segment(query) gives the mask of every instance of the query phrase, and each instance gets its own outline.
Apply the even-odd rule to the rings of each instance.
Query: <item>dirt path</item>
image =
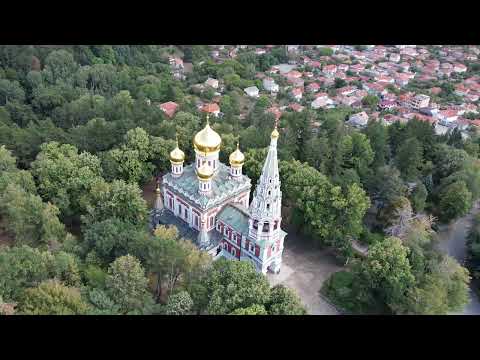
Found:
[[[437,232],[439,239],[439,247],[440,249],[456,259],[460,264],[465,265],[466,253],[467,255],[466,239],[470,225],[473,219],[474,215],[480,212],[480,205],[478,202],[469,214],[453,223],[447,226],[441,226]],[[454,313],[461,315],[480,315],[480,301],[476,293],[470,288],[470,302],[461,313]]]

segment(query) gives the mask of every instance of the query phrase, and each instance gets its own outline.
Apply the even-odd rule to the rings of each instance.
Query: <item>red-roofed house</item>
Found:
[[[220,110],[220,108],[218,104],[214,103],[208,103],[210,104],[205,104],[201,109],[201,111],[214,115],[216,117],[218,117]]]
[[[289,108],[293,110],[294,111],[299,112],[303,111],[304,107],[297,103],[291,103],[290,105],[289,103]]]
[[[171,118],[175,113],[178,107],[178,104],[174,102],[170,101],[169,102],[163,103],[159,105],[160,109],[169,117]]]
[[[390,110],[396,107],[397,105],[395,101],[389,100],[382,100],[378,105],[380,109],[385,110]]]
[[[470,124],[478,128],[480,128],[480,119],[476,119],[474,120],[470,120]]]
[[[307,91],[312,92],[310,93],[314,93],[316,92],[320,89],[320,85],[317,83],[312,83],[310,84],[306,87]]]
[[[302,73],[298,71],[294,70],[291,71],[284,75],[288,78],[300,78],[302,77]]]
[[[277,108],[279,107],[272,107],[266,110],[266,111],[273,114],[274,115],[277,122],[280,118],[282,114],[282,112]]]
[[[329,76],[333,76],[337,71],[337,66],[333,64],[331,65],[325,65],[322,70],[322,72]]]
[[[453,68],[453,72],[454,71],[458,73],[462,73],[467,71],[467,67],[463,64],[459,63],[455,63]]]
[[[337,94],[342,94],[340,95],[347,96],[352,94],[358,89],[352,86],[347,86],[337,89]]]
[[[298,101],[301,100],[303,94],[303,90],[300,88],[293,88],[290,93],[293,98]]]
[[[457,120],[458,118],[458,112],[455,110],[447,109],[449,110],[443,110],[439,111],[438,116],[437,114],[438,119],[444,123],[450,123]]]

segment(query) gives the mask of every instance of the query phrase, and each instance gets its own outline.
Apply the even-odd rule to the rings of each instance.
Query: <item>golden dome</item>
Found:
[[[208,115],[207,118],[207,123],[204,129],[203,129],[195,135],[193,142],[194,142],[194,148],[198,151],[206,153],[209,153],[217,151],[220,149],[221,142],[221,138],[219,134],[212,129],[209,124]]]
[[[170,152],[170,161],[174,164],[178,165],[183,163],[185,159],[185,155],[183,151],[179,149],[178,143],[178,139],[177,137],[176,144],[176,148]]]
[[[236,167],[242,166],[244,163],[245,157],[243,153],[239,150],[239,145],[237,142],[237,148],[234,152],[230,154],[229,159],[230,165]]]
[[[272,132],[271,134],[271,138],[277,138],[279,137],[279,133],[276,127],[275,128]]]
[[[206,162],[200,166],[197,171],[197,175],[199,179],[206,180],[210,179],[213,175],[214,171],[213,167],[212,167]]]

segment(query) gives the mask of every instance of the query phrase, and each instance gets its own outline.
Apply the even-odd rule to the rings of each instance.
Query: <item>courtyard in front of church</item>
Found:
[[[342,265],[338,263],[331,251],[324,249],[318,249],[313,247],[310,242],[301,235],[295,234],[295,230],[289,228],[284,247],[282,267],[279,274],[268,273],[267,277],[271,285],[281,284],[292,289],[297,293],[309,314],[316,315],[335,315],[340,313],[337,310],[319,295],[319,291],[323,284],[333,273],[342,269]]]

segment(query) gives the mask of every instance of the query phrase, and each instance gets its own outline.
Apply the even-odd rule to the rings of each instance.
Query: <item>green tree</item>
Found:
[[[149,241],[147,252],[147,267],[156,277],[156,285],[155,296],[158,301],[162,295],[163,286],[170,293],[176,288],[179,283],[183,283],[188,288],[192,283],[196,281],[209,264],[209,256],[200,251],[190,242],[179,238],[177,229],[173,225],[172,227],[159,226],[154,230],[155,237]]]
[[[65,49],[61,49],[59,50],[55,50],[50,53],[45,60],[45,67],[43,71],[43,75],[45,80],[50,84],[54,84],[59,81],[67,81],[75,72],[78,66],[74,60],[73,55]]]
[[[86,315],[89,309],[87,303],[81,297],[80,291],[76,288],[68,287],[55,280],[50,280],[40,283],[36,288],[27,289],[23,300],[19,307],[19,312],[28,315]]]
[[[165,307],[164,311],[166,315],[188,315],[193,307],[193,301],[187,291],[182,291],[177,293],[176,293],[169,296],[167,303]]]
[[[6,230],[15,235],[16,241],[20,244],[26,244],[36,246],[40,245],[45,246],[54,247],[63,242],[67,235],[65,228],[58,218],[59,210],[56,206],[50,203],[43,203],[40,196],[28,193],[18,185],[9,184],[6,188],[4,192],[0,197],[0,212],[6,220]]]
[[[346,81],[340,78],[335,78],[334,85],[335,88],[341,88],[347,85]]]
[[[137,225],[144,224],[147,217],[147,206],[145,201],[142,197],[142,193],[137,184],[128,184],[121,180],[116,180],[109,184],[103,180],[99,179],[92,186],[89,193],[83,199],[86,205],[86,214],[82,218],[83,223],[87,225],[95,222],[99,222],[111,218],[116,218],[122,221]]]
[[[143,242],[145,237],[148,237],[145,231],[129,223],[116,218],[108,218],[102,221],[96,222],[85,228],[83,232],[83,236],[86,248],[90,251],[94,251],[104,265],[109,264],[117,258],[129,254],[133,254],[139,256],[143,251]]]
[[[423,183],[418,183],[413,191],[411,195],[411,202],[416,212],[421,212],[424,210],[426,201],[428,195],[428,191]]]
[[[222,258],[214,262],[205,280],[206,298],[204,302],[206,305],[205,311],[209,314],[228,314],[239,308],[247,308],[253,305],[263,305],[268,301],[270,293],[269,285],[265,277],[257,272],[251,263],[240,261],[233,261]]]
[[[370,141],[371,146],[374,153],[374,159],[372,164],[372,168],[376,169],[379,167],[384,166],[389,158],[388,136],[388,132],[387,127],[383,125],[380,121],[370,121],[367,126],[365,130],[366,135]]]
[[[145,276],[145,272],[140,263],[136,258],[130,255],[126,255],[118,258],[110,265],[106,282],[107,293],[120,307],[120,311],[124,314],[137,312],[141,312],[151,300],[151,298],[147,290],[148,281]]]
[[[443,189],[439,196],[440,200],[439,204],[440,218],[445,222],[451,221],[468,213],[472,206],[472,195],[464,181],[458,181],[449,185]]]
[[[3,106],[11,102],[16,102],[23,103],[25,100],[25,93],[18,81],[10,81],[6,79],[0,79],[0,105]]]
[[[264,306],[258,304],[254,304],[254,305],[244,308],[238,308],[231,312],[229,315],[269,315]]]
[[[56,142],[42,144],[41,150],[36,159],[32,164],[32,172],[38,181],[39,192],[42,197],[58,206],[63,215],[68,217],[83,213],[85,210],[81,203],[81,197],[90,190],[95,181],[101,177],[102,172],[100,161],[97,157],[86,152],[79,154],[77,148],[68,144],[60,144]]]
[[[362,98],[362,103],[364,106],[368,106],[372,111],[375,110],[379,102],[379,98],[376,96],[372,95],[368,95]]]
[[[407,291],[413,286],[415,279],[411,271],[411,267],[408,258],[409,249],[403,245],[400,239],[391,237],[386,239],[382,242],[375,244],[370,248],[366,259],[360,266],[360,273],[365,282],[375,295],[380,299],[394,312],[403,306]]]
[[[396,160],[398,168],[406,180],[415,180],[419,176],[423,161],[423,153],[421,145],[419,141],[415,138],[409,138],[399,147]]]
[[[266,306],[268,310],[268,314],[273,315],[305,315],[306,311],[304,307],[301,303],[299,298],[293,291],[286,287],[282,285],[277,285],[271,289],[270,299]]]

